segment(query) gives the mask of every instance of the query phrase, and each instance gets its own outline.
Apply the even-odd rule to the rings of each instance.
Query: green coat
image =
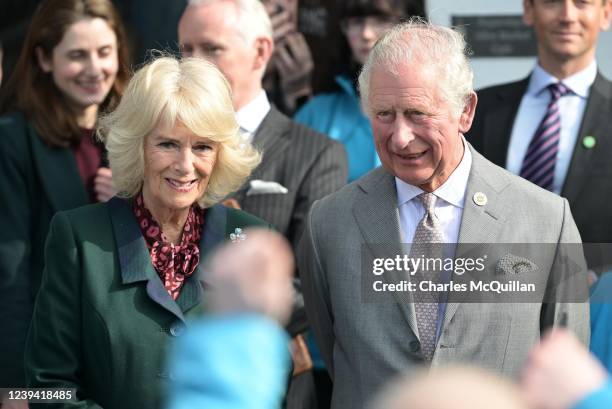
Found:
[[[32,127],[19,112],[0,117],[0,329],[0,387],[25,386],[23,367],[23,350],[34,303],[44,265],[43,252],[51,218],[57,211],[70,209],[87,204],[89,200],[77,167],[73,152],[64,148],[52,148],[46,145]]]
[[[77,389],[78,403],[46,404],[43,408],[136,408],[155,409],[161,406],[165,380],[170,377],[163,366],[168,340],[183,333],[187,318],[202,314],[203,300],[201,280],[206,281],[202,263],[210,250],[225,240],[238,228],[261,226],[269,228],[268,224],[244,212],[217,205],[207,209],[200,247],[201,261],[195,274],[187,279],[176,303],[168,294],[152,265],[149,254],[129,201],[115,198],[106,204],[97,204],[57,214],[52,221],[46,249],[46,265],[26,345],[25,362],[28,387],[68,387]]]

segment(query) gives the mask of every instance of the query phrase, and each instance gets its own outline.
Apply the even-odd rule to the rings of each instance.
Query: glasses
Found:
[[[380,35],[391,29],[397,22],[396,20],[382,17],[351,17],[342,21],[341,26],[344,32],[348,35],[360,35],[367,25],[375,34]]]

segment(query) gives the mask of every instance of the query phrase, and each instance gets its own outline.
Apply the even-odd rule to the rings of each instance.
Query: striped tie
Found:
[[[554,175],[556,159],[559,146],[561,124],[558,103],[559,99],[563,96],[573,92],[563,84],[561,82],[552,84],[547,87],[551,94],[551,98],[546,112],[531,141],[521,167],[520,176],[547,190],[552,190],[553,186]]]

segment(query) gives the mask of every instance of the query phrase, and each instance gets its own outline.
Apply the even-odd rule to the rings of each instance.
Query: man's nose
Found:
[[[575,20],[578,12],[577,8],[573,0],[563,0],[561,6],[561,17],[563,21],[570,22]]]
[[[395,121],[393,125],[391,138],[391,142],[393,150],[398,151],[405,149],[415,138],[414,131],[411,125],[402,117],[398,117]]]
[[[370,40],[375,39],[377,35],[375,30],[370,22],[366,21],[363,26],[362,33],[361,31],[362,38],[366,40]]]

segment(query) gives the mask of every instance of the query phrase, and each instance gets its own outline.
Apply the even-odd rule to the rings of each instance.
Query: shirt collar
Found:
[[[437,189],[433,192],[435,196],[458,208],[464,208],[465,194],[466,190],[472,163],[472,156],[469,148],[462,137],[464,148],[464,154],[458,166],[444,183]],[[409,184],[396,177],[395,178],[398,200],[398,207],[411,200],[420,194],[424,192],[421,188]]]
[[[236,118],[241,130],[254,134],[261,123],[270,110],[271,108],[269,101],[264,90],[261,90],[257,96],[247,104],[240,109],[236,114]]]
[[[583,98],[588,98],[590,88],[595,80],[597,73],[597,65],[594,59],[588,67],[562,80],[563,84],[564,84],[573,91],[573,93]],[[539,96],[549,84],[560,82],[559,80],[542,68],[538,63],[535,67],[530,77],[527,94],[534,96]]]

